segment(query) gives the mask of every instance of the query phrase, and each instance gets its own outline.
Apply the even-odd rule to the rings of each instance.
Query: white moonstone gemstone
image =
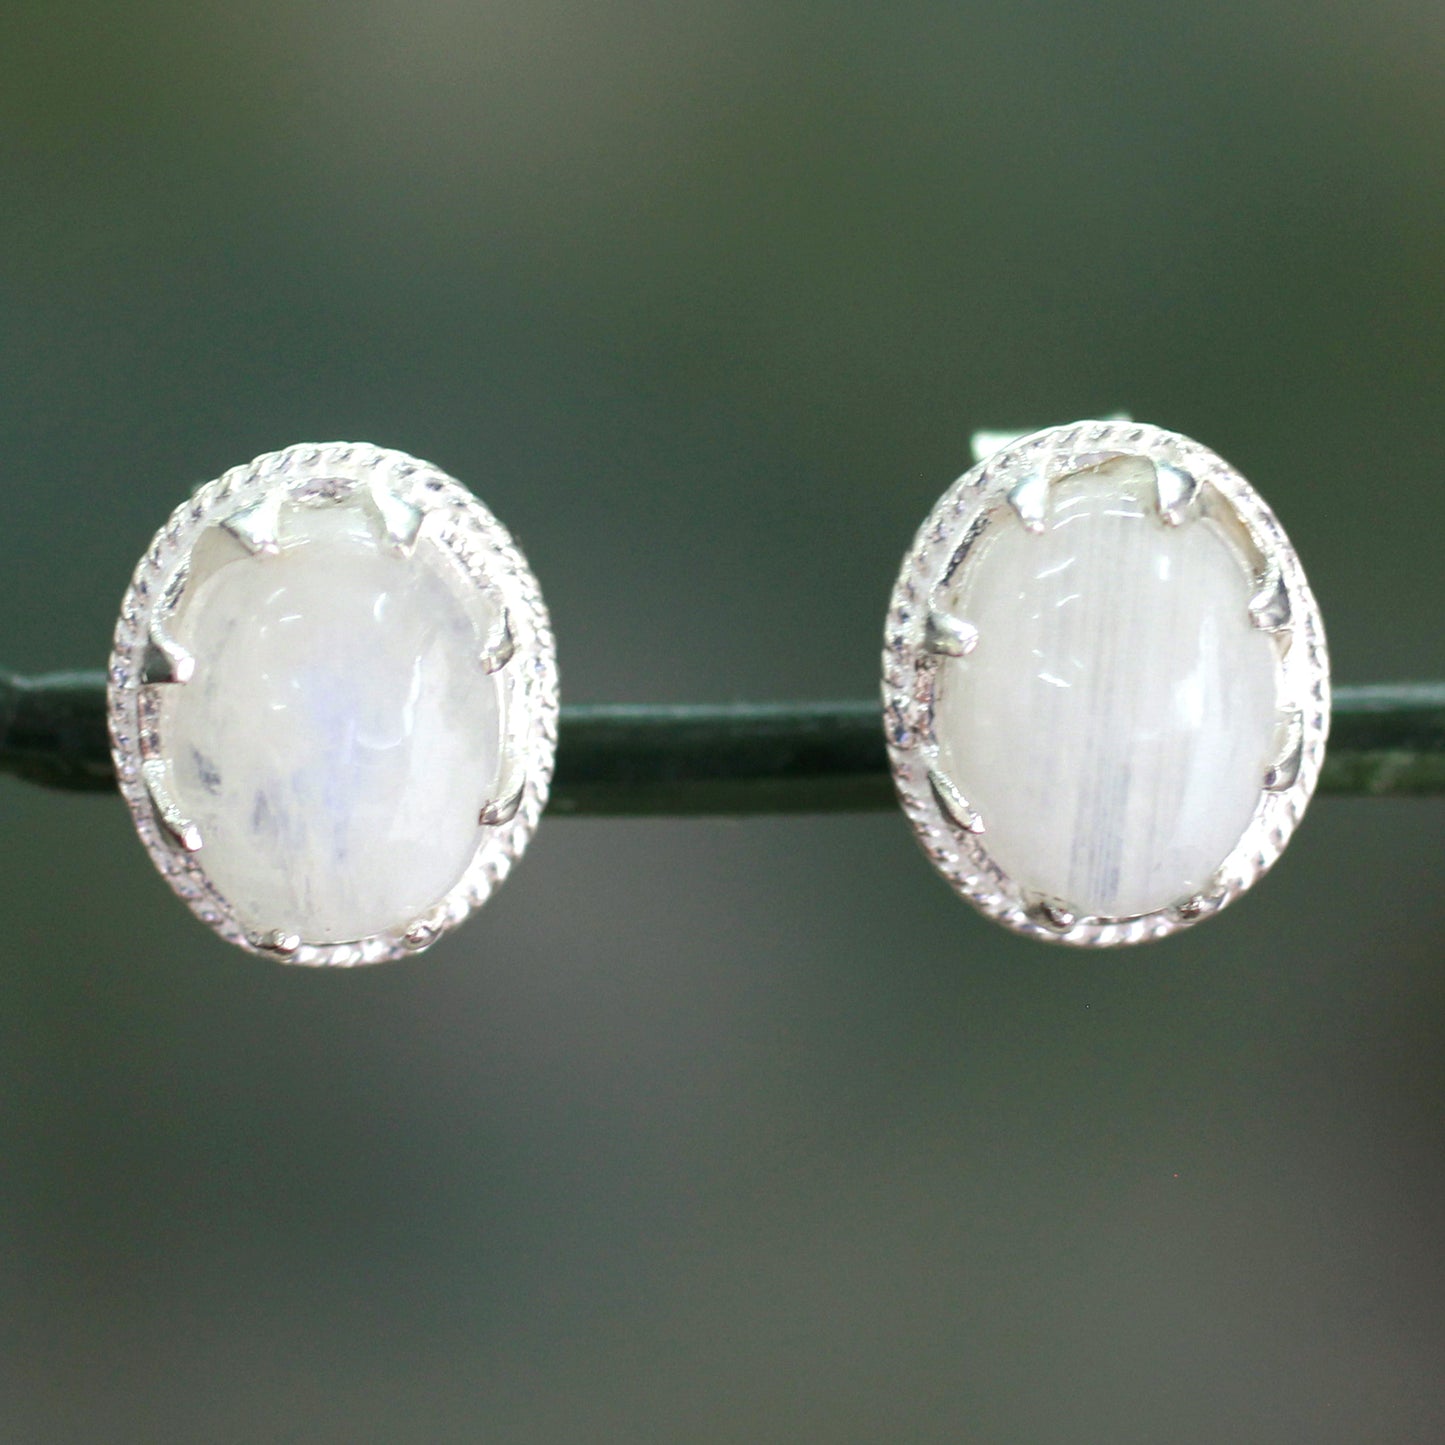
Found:
[[[359,500],[282,507],[279,554],[246,554],[221,532],[206,534],[170,631],[196,659],[191,681],[165,689],[160,734],[177,808],[201,833],[200,865],[249,933],[289,932],[308,944],[342,943],[402,927],[443,899],[467,869],[480,839],[479,811],[493,797],[500,774],[501,703],[498,679],[482,668],[485,620],[458,569],[423,533],[409,557],[386,544],[373,513]]]
[[[972,654],[940,663],[934,717],[940,767],[983,820],[985,850],[1016,883],[1081,915],[1123,918],[1153,912],[1205,889],[1250,823],[1279,740],[1275,641],[1252,625],[1247,605],[1255,585],[1246,559],[1220,525],[1200,515],[1168,527],[1154,506],[1152,465],[1130,458],[1070,476],[1052,485],[1043,533],[1031,535],[1011,511],[991,524],[943,601],[951,613],[978,628]]]

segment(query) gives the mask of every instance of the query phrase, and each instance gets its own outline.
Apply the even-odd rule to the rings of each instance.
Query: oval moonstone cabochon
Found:
[[[1179,435],[1127,423],[1083,423],[1020,438],[974,468],[943,497],[906,561],[889,621],[884,690],[894,768],[904,805],[926,849],[956,888],[984,911],[1022,932],[1076,944],[1115,944],[1161,936],[1211,913],[1251,884],[1274,860],[1306,805],[1318,773],[1328,721],[1327,661],[1318,612],[1296,558],[1276,520],[1243,478],[1205,448]]]
[[[175,514],[142,563],[123,610],[111,672],[111,722],[118,771],[143,837],[165,875],[205,921],[242,946],[313,964],[374,961],[423,948],[480,902],[524,848],[546,795],[555,735],[556,688],[550,631],[534,579],[507,534],[469,492],[425,463],[371,447],[337,444],[272,454],[209,485]]]

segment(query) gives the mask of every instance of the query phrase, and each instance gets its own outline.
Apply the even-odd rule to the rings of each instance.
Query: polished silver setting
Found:
[[[296,954],[302,945],[302,941],[299,935],[278,930],[274,930],[264,934],[247,934],[247,942],[258,951],[289,960]]]
[[[1298,779],[1304,761],[1305,733],[1303,716],[1298,711],[1287,715],[1282,729],[1283,741],[1275,761],[1266,772],[1264,786],[1268,791],[1276,793],[1285,792],[1294,787]]]
[[[487,639],[482,658],[482,666],[487,673],[495,673],[508,665],[515,655],[516,643],[512,632],[509,614],[504,604],[498,608],[495,622]]]
[[[1156,505],[1164,521],[1171,526],[1180,526],[1193,515],[1201,490],[1198,478],[1191,472],[1180,466],[1164,461],[1155,461]]]
[[[930,610],[925,628],[924,647],[935,655],[954,657],[964,657],[972,653],[978,643],[978,631],[971,623],[936,610]]]
[[[188,651],[171,637],[160,620],[155,618],[152,623],[142,665],[143,683],[150,685],[175,685],[189,682],[195,671],[195,661]]]
[[[303,965],[344,966],[384,961],[420,951],[464,920],[505,878],[527,845],[546,801],[552,773],[557,730],[558,696],[554,639],[537,581],[507,531],[465,487],[430,464],[396,451],[361,444],[300,445],[262,456],[202,486],[174,512],[142,558],[123,601],[108,672],[108,717],[117,778],[143,842],[160,872],[202,921],[229,941],[251,952]],[[290,500],[319,505],[360,494],[379,519],[388,542],[404,554],[413,551],[424,528],[498,618],[477,665],[499,676],[504,732],[498,796],[483,809],[484,828],[470,866],[458,884],[428,912],[387,933],[336,944],[308,944],[293,933],[246,933],[204,871],[204,838],[179,809],[168,785],[169,763],[159,721],[158,689],[187,685],[197,663],[169,636],[166,623],[185,591],[195,549],[206,536],[226,537],[262,558],[279,552],[279,508]]]
[[[366,492],[370,505],[380,521],[385,535],[393,550],[408,556],[414,551],[417,538],[427,515],[424,508],[398,494],[385,479],[373,479]]]
[[[1025,913],[1032,922],[1056,936],[1065,936],[1078,924],[1078,915],[1057,900],[1031,893],[1024,893]]]
[[[1044,530],[1048,490],[1051,478],[1042,472],[1030,472],[1014,483],[1005,494],[1007,502],[1017,514],[1029,532],[1037,534]]]
[[[163,758],[151,757],[141,762],[141,777],[151,816],[159,824],[170,844],[188,854],[198,853],[203,845],[202,836],[197,826],[184,815],[171,793],[167,766]]]
[[[514,819],[523,801],[525,794],[525,785],[520,785],[485,805],[481,810],[479,816],[479,824],[488,827],[497,827],[510,822]]]
[[[983,819],[952,781],[939,768],[931,768],[928,773],[928,782],[930,791],[941,812],[955,828],[972,835],[982,834],[985,830]]]
[[[1283,573],[1277,568],[1271,567],[1264,573],[1259,588],[1250,602],[1249,608],[1253,625],[1262,630],[1276,633],[1289,629],[1292,621],[1293,606],[1290,591]]]
[[[278,530],[280,508],[287,495],[281,491],[273,491],[237,507],[218,520],[218,525],[249,552],[256,555],[277,555],[280,549]]]
[[[1274,514],[1242,476],[1213,452],[1178,433],[1118,419],[1051,428],[1023,436],[1005,432],[977,434],[974,445],[978,463],[946,491],[915,538],[895,587],[886,625],[882,688],[887,745],[902,806],[923,848],[954,889],[987,916],[1028,937],[1080,946],[1115,946],[1165,937],[1218,911],[1257,881],[1277,859],[1306,809],[1323,763],[1330,708],[1328,659],[1321,617],[1298,558]],[[1249,608],[1254,625],[1274,635],[1279,741],[1275,761],[1260,779],[1259,801],[1249,825],[1206,889],[1149,914],[1132,917],[1080,917],[1059,900],[1039,897],[1018,885],[989,855],[986,824],[941,769],[933,725],[934,677],[940,655],[960,656],[946,645],[954,634],[940,598],[981,534],[1004,509],[1012,509],[1031,532],[1042,528],[1050,486],[1068,475],[1119,457],[1140,457],[1154,464],[1159,515],[1171,526],[1209,515],[1228,533],[1257,583]],[[968,648],[988,643],[969,627]]]

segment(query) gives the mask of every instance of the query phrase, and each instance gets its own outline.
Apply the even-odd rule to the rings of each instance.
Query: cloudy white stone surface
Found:
[[[424,534],[410,558],[384,544],[371,510],[356,501],[284,508],[279,555],[249,555],[213,531],[196,550],[195,571],[170,630],[197,660],[193,678],[183,686],[166,688],[160,727],[175,802],[202,835],[200,862],[246,931],[295,933],[306,943],[346,942],[401,927],[441,900],[466,871],[479,841],[478,813],[498,788],[502,705],[498,678],[481,667],[485,622],[464,582]]]
[[[983,819],[985,849],[1016,883],[1086,916],[1129,917],[1163,908],[1204,889],[1250,823],[1278,738],[1276,642],[1252,625],[1247,606],[1255,584],[1245,560],[1215,523],[1200,517],[1166,527],[1154,506],[1152,464],[1133,458],[1067,478],[1050,488],[1044,532],[1031,535],[1011,512],[996,518],[942,603],[979,630],[971,655],[941,660],[933,718],[941,768]]]

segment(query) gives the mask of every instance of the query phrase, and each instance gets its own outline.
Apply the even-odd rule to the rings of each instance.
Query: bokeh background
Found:
[[[1087,959],[1009,938],[958,903],[918,854],[901,817],[544,823],[523,866],[480,917],[421,960],[343,975],[284,970],[217,943],[169,896],[116,801],[55,795],[0,782],[0,1438],[8,1442],[1285,1442],[1414,1442],[1445,1437],[1445,815],[1439,803],[1321,799],[1271,878],[1217,920],[1161,946]],[[0,661],[19,670],[100,666],[132,563],[188,485],[293,440],[366,439],[423,454],[472,484],[521,539],[553,609],[568,701],[796,699],[872,695],[886,598],[905,544],[982,426],[1034,426],[1119,410],[1199,436],[1252,476],[1287,523],[1321,597],[1340,682],[1440,678],[1445,273],[1445,19],[1436,0],[897,4],[196,0],[12,0],[0,10],[0,398],[5,534]]]

